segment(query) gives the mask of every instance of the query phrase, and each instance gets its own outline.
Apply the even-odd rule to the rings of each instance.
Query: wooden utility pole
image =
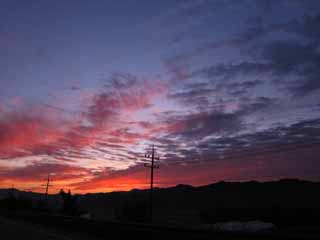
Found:
[[[152,223],[153,215],[153,191],[154,175],[154,171],[155,167],[157,169],[159,168],[159,164],[155,164],[155,160],[160,160],[160,158],[159,156],[155,156],[155,149],[153,144],[152,146],[151,153],[146,153],[145,156],[146,158],[151,159],[151,163],[149,160],[149,163],[145,163],[144,166],[150,168],[150,184],[149,203],[149,213],[150,220]]]
[[[53,186],[54,185],[50,185],[50,174],[48,174],[48,176],[47,181],[45,185],[41,185],[46,187],[45,190],[45,201],[47,202],[48,193],[49,191],[49,187]]]

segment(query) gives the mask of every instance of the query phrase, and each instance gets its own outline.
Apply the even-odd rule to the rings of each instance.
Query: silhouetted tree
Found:
[[[71,215],[75,215],[79,212],[78,211],[76,200],[76,197],[74,196],[72,196],[70,189],[67,194],[62,188],[60,191],[60,194],[63,200],[63,207],[62,209],[63,213]]]

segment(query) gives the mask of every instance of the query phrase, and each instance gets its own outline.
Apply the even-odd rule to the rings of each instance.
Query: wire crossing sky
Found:
[[[49,172],[56,188],[69,188],[76,192],[114,191],[148,187],[148,172],[143,166],[143,154],[153,143],[161,157],[161,170],[155,173],[156,185],[160,187],[172,186],[180,183],[198,185],[224,180],[270,180],[282,178],[300,178],[319,181],[320,133],[320,4],[318,0],[208,0],[152,1],[142,0],[112,1],[91,1],[3,0],[0,9],[0,188],[14,186],[21,189],[39,191]]]

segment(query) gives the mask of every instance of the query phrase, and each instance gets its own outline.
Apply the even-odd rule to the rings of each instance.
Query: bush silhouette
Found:
[[[63,202],[62,211],[64,214],[73,215],[77,215],[78,213],[78,209],[77,205],[76,198],[75,196],[72,196],[70,189],[67,194],[62,188],[60,191],[60,195],[62,198]]]

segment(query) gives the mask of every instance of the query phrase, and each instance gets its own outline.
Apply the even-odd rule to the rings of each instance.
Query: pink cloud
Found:
[[[135,144],[138,140],[149,138],[148,133],[137,133],[131,131],[125,120],[120,122],[122,114],[132,114],[136,111],[150,107],[152,103],[153,97],[165,91],[166,86],[159,82],[152,84],[147,81],[134,78],[135,77],[124,75],[117,76],[111,80],[111,86],[105,86],[102,92],[94,95],[91,100],[87,99],[87,107],[76,117],[69,115],[65,116],[65,112],[62,107],[52,104],[31,105],[24,103],[19,97],[15,105],[15,112],[6,111],[1,113],[0,122],[0,158],[8,158],[42,155],[49,155],[60,160],[68,160],[86,158],[90,157],[81,150],[88,147],[93,146],[101,139],[106,143]]]

